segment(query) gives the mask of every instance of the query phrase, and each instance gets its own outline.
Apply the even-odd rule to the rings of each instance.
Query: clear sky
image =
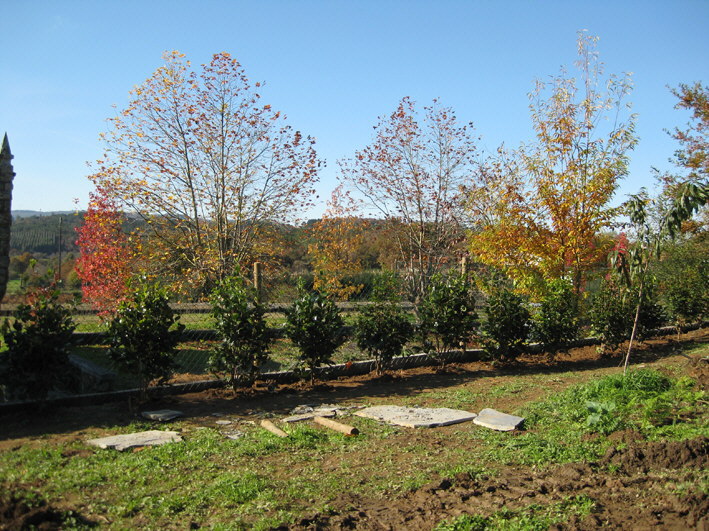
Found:
[[[652,183],[650,167],[667,168],[676,144],[663,130],[686,124],[689,114],[672,109],[676,101],[667,87],[695,81],[709,82],[709,0],[574,1],[412,0],[347,1],[109,0],[0,0],[0,133],[8,132],[16,172],[13,209],[66,210],[85,206],[90,188],[86,163],[101,156],[98,134],[107,128],[106,119],[126,104],[129,90],[144,81],[161,63],[162,51],[177,49],[195,64],[207,63],[215,52],[227,51],[240,61],[252,81],[266,81],[262,101],[285,113],[293,127],[317,138],[318,155],[328,162],[318,188],[324,201],[336,184],[337,161],[370,143],[377,117],[391,113],[402,96],[410,96],[423,106],[435,98],[454,108],[461,122],[474,121],[483,148],[491,152],[503,141],[512,148],[532,137],[527,95],[535,79],[557,74],[562,65],[571,66],[576,57],[576,32],[582,28],[601,38],[597,49],[608,73],[633,72],[635,88],[632,97],[640,142],[632,156],[630,176],[624,181],[619,198]],[[316,218],[322,206],[311,213]]]

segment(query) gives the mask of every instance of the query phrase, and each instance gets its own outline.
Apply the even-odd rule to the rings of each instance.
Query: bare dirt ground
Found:
[[[295,525],[280,529],[368,529],[372,530],[431,529],[443,520],[471,513],[489,515],[503,507],[512,510],[525,507],[532,503],[547,505],[560,502],[572,496],[585,495],[596,501],[596,510],[582,520],[574,519],[560,529],[596,529],[600,528],[623,529],[709,529],[709,498],[695,494],[668,498],[666,493],[657,488],[660,484],[672,483],[677,485],[694,481],[694,470],[700,470],[708,465],[709,439],[705,437],[697,440],[665,443],[633,442],[622,450],[612,449],[598,463],[568,464],[539,472],[524,468],[507,468],[493,478],[472,478],[467,473],[441,479],[394,500],[367,500],[344,493],[333,505],[334,510],[325,514],[316,514],[303,519]],[[618,472],[611,474],[601,472],[601,468],[609,464],[618,465]]]
[[[467,474],[441,478],[412,491],[383,499],[362,497],[345,492],[336,497],[327,513],[307,514],[290,529],[430,529],[442,520],[473,512],[487,516],[503,507],[513,510],[533,503],[548,505],[576,495],[586,495],[596,500],[596,509],[586,518],[569,522],[564,529],[614,528],[619,529],[709,529],[709,499],[699,494],[668,496],[666,486],[694,485],[697,473],[709,465],[709,437],[679,442],[652,442],[643,440],[638,432],[616,432],[610,436],[616,443],[599,462],[570,464],[538,470],[527,467],[504,467],[493,477],[472,477]],[[16,413],[0,415],[0,452],[57,441],[75,441],[102,433],[102,429],[134,421],[138,410],[168,408],[181,410],[194,425],[204,425],[217,412],[247,419],[264,412],[285,416],[295,405],[307,403],[402,403],[406,398],[423,391],[444,392],[473,381],[482,395],[502,378],[525,374],[549,375],[548,385],[513,390],[496,398],[492,407],[505,411],[574,383],[572,374],[582,375],[584,371],[616,371],[621,357],[602,356],[592,346],[550,356],[546,354],[524,356],[514,363],[496,367],[487,362],[457,364],[442,369],[433,367],[410,369],[382,377],[371,375],[342,378],[312,387],[306,384],[281,385],[275,389],[262,381],[255,388],[235,395],[227,388],[164,398],[137,408],[125,402],[85,407],[60,408],[31,415]],[[709,385],[709,362],[688,359],[679,352],[679,345],[689,343],[709,344],[709,329],[702,329],[685,334],[654,339],[642,344],[633,357],[634,364],[682,366],[706,391]],[[0,529],[57,529],[57,511],[72,508],[43,506],[31,509],[8,493],[0,494]],[[396,435],[390,444],[396,444],[396,437],[415,438],[433,449],[449,442],[445,434],[458,428],[451,426],[434,430],[407,432]],[[609,464],[617,471],[612,474],[607,472]],[[562,379],[552,377],[556,373],[567,375]],[[417,405],[428,406],[424,397]]]

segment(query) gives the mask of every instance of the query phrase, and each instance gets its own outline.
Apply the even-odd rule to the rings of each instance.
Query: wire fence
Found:
[[[139,377],[127,371],[109,356],[106,331],[107,323],[87,304],[74,305],[72,316],[76,327],[70,361],[75,373],[74,383],[67,390],[52,393],[56,397],[133,389],[140,387]],[[209,302],[172,303],[171,306],[184,326],[176,352],[174,374],[167,383],[181,386],[182,392],[202,390],[208,380],[212,382],[220,376],[210,370],[210,357],[221,341],[216,331]],[[285,335],[286,311],[297,297],[296,283],[301,279],[308,287],[312,286],[312,276],[292,275],[264,280],[256,267],[253,281],[267,310],[265,317],[272,339],[268,360],[260,368],[261,373],[272,375],[279,372],[298,371],[302,368],[298,349]],[[369,304],[377,272],[368,273],[346,280],[359,287],[353,300],[337,303],[345,324],[348,340],[336,352],[332,360],[333,364],[345,364],[366,372],[368,355],[357,347],[352,333],[359,312]],[[424,348],[420,340],[416,339],[408,344],[404,354],[412,360],[398,360],[397,366],[403,367],[410,363],[420,363]],[[2,304],[0,308],[0,319],[11,319],[17,304]],[[476,293],[476,311],[481,318],[485,312],[485,299],[482,293]],[[415,305],[409,302],[400,302],[412,321],[416,320]],[[0,391],[0,402],[9,400]],[[468,348],[479,346],[473,343]]]
[[[71,384],[60,391],[51,391],[49,398],[61,398],[133,389],[137,389],[141,385],[138,376],[127,371],[110,357],[106,332],[107,322],[103,321],[96,311],[85,305],[74,306],[72,317],[76,327],[74,341],[69,358],[72,372]],[[211,307],[208,303],[172,303],[171,307],[184,326],[174,359],[174,372],[167,384],[180,387],[180,392],[189,392],[203,389],[207,381],[213,382],[223,376],[210,371],[210,356],[221,340],[214,327],[214,318],[210,315]],[[267,362],[259,368],[262,374],[296,371],[302,369],[298,350],[285,335],[286,311],[290,304],[265,304],[267,311],[265,317],[272,341]],[[357,348],[352,332],[358,313],[369,302],[339,302],[338,306],[343,318],[348,339],[336,352],[332,360],[333,364],[349,364],[367,360],[368,356]],[[11,319],[17,304],[3,304],[0,308],[0,319]],[[413,304],[402,303],[405,310],[415,319]],[[420,348],[413,342],[405,353],[412,354],[419,352]],[[9,393],[3,393],[0,387],[0,402],[12,401]]]

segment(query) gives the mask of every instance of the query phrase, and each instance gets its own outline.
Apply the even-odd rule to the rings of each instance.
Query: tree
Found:
[[[502,269],[529,291],[538,292],[544,280],[570,275],[578,293],[582,287],[585,273],[607,250],[596,246],[596,235],[611,223],[617,211],[609,205],[619,181],[627,174],[628,153],[636,144],[634,115],[624,116],[625,98],[631,91],[630,75],[605,77],[595,47],[597,39],[581,32],[578,39],[580,84],[564,70],[548,82],[538,81],[530,97],[531,116],[537,142],[511,153],[501,147],[498,157],[489,163],[469,188],[469,209],[474,225],[470,240],[471,251],[482,262]]]
[[[699,81],[692,85],[682,84],[671,92],[680,100],[675,107],[691,111],[692,119],[686,130],[675,129],[672,135],[681,144],[681,148],[677,150],[675,154],[677,163],[689,171],[689,179],[695,180],[700,179],[706,179],[709,174],[709,86],[703,86]]]
[[[314,271],[314,289],[325,292],[339,299],[346,300],[361,290],[363,286],[343,283],[343,277],[360,273],[363,268],[361,259],[357,252],[364,239],[364,231],[367,221],[354,216],[354,207],[349,195],[339,185],[333,193],[327,210],[321,219],[313,224],[310,229],[312,241],[308,246],[308,252]]]
[[[123,216],[119,211],[115,202],[103,187],[90,194],[90,201],[82,223],[76,230],[78,238],[76,242],[81,253],[76,263],[76,272],[81,282],[83,298],[104,316],[113,313],[129,291],[127,283],[131,275],[132,250],[129,244],[128,237],[122,230]]]
[[[462,231],[459,223],[461,203],[460,187],[476,169],[476,148],[472,124],[459,125],[453,109],[441,106],[436,100],[420,114],[413,101],[407,97],[401,100],[395,112],[379,120],[374,141],[362,150],[356,152],[354,158],[339,161],[343,183],[360,192],[368,209],[388,220],[392,227],[401,268],[405,273],[411,298],[417,299],[424,294],[432,274],[449,262],[456,251],[456,246],[462,239]]]
[[[170,274],[183,285],[207,294],[215,282],[229,275],[238,264],[248,265],[263,226],[275,221],[281,221],[309,205],[320,164],[314,149],[314,140],[287,126],[281,113],[260,102],[259,83],[250,84],[241,65],[227,53],[217,53],[197,73],[178,51],[164,54],[165,65],[159,68],[143,83],[132,90],[129,105],[111,120],[112,127],[103,137],[107,150],[99,169],[91,178],[98,185],[111,191],[119,203],[149,222],[148,243],[143,249],[160,264],[160,272]]]

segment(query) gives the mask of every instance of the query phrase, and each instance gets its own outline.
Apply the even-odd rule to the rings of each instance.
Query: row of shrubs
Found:
[[[475,289],[468,278],[456,272],[433,275],[426,295],[415,308],[416,319],[402,308],[398,278],[392,274],[380,274],[373,288],[372,302],[359,313],[351,333],[359,348],[374,359],[379,372],[386,370],[389,361],[402,353],[406,344],[418,340],[426,350],[439,355],[478,342],[492,360],[511,360],[526,349],[530,342],[539,343],[544,350],[554,352],[581,336],[581,314],[608,349],[613,349],[630,336],[638,297],[611,279],[606,280],[587,308],[583,309],[570,282],[563,279],[551,281],[542,300],[533,307],[511,287],[506,279],[497,277],[482,283],[487,296],[485,316],[478,316],[475,310]],[[58,293],[50,289],[40,289],[29,294],[26,303],[18,307],[14,318],[3,322],[2,332],[7,349],[0,357],[0,374],[6,395],[42,399],[66,374],[75,326],[69,309],[58,302]],[[121,367],[139,378],[144,392],[151,382],[167,380],[174,368],[174,359],[183,328],[169,304],[169,292],[157,285],[140,280],[107,323],[108,355]],[[210,368],[235,387],[252,383],[268,358],[273,337],[266,324],[264,306],[259,303],[253,289],[239,275],[222,280],[213,292],[210,300],[216,331],[221,340],[211,353]],[[349,338],[342,317],[334,301],[302,283],[298,286],[298,297],[286,313],[285,334],[298,349],[301,362],[315,375],[315,368],[330,363],[335,352]],[[645,331],[666,323],[668,313],[656,302],[652,288],[644,300],[639,318],[640,338]],[[704,303],[694,307],[694,315],[680,317],[700,319],[707,309],[705,293]]]

